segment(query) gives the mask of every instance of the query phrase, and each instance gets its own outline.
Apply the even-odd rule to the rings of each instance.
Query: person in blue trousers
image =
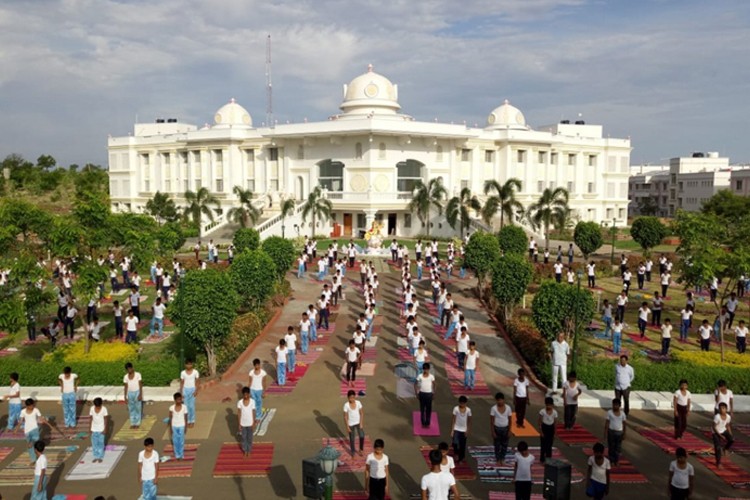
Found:
[[[200,374],[194,367],[194,362],[188,359],[185,364],[185,368],[180,375],[180,392],[183,396],[185,405],[187,408],[187,425],[190,429],[194,426],[196,418],[196,398],[199,388]]]
[[[134,371],[133,364],[129,362],[125,365],[126,373],[123,380],[124,386],[124,398],[127,403],[131,429],[137,429],[140,427],[142,418],[142,388],[143,386],[141,374]]]
[[[9,375],[10,381],[10,386],[9,393],[4,398],[9,402],[8,415],[7,430],[12,431],[16,426],[19,420],[22,411],[21,394],[20,396],[21,390],[19,382],[19,373],[14,372]]]
[[[310,323],[308,315],[306,312],[302,312],[302,318],[299,324],[300,333],[301,349],[302,354],[307,354],[309,345],[310,337]]]
[[[294,373],[296,366],[296,345],[297,339],[296,335],[292,326],[289,326],[287,333],[284,338],[286,345],[288,358],[287,365],[287,369],[289,373]]]
[[[32,490],[30,500],[48,500],[47,489],[48,480],[47,475],[47,467],[48,465],[47,458],[44,454],[45,444],[42,440],[38,440],[33,444],[34,462],[35,467],[34,476],[34,481]]]
[[[59,375],[58,380],[62,396],[62,403],[64,419],[64,425],[67,429],[76,427],[76,396],[79,382],[77,374],[72,373],[71,367],[66,366],[61,375]]]
[[[298,266],[297,271],[297,278],[302,278],[304,277],[305,269],[305,258],[303,253],[298,259],[297,262]]]
[[[308,309],[308,318],[310,321],[310,336],[311,342],[317,342],[317,332],[316,319],[318,312],[315,308],[313,304],[309,304]]]
[[[47,423],[39,410],[35,406],[35,401],[31,398],[25,399],[25,407],[21,413],[21,417],[17,425],[17,429],[23,423],[25,439],[28,445],[28,453],[32,465],[36,460],[37,456],[35,452],[34,444],[40,440],[40,430],[39,426]]]
[[[458,325],[460,321],[462,316],[459,311],[458,306],[454,305],[450,313],[450,321],[444,337],[444,340],[450,339],[454,331]]]
[[[250,394],[255,404],[255,414],[256,420],[260,420],[263,412],[263,406],[262,402],[263,398],[263,393],[265,389],[265,381],[268,374],[265,370],[262,369],[260,359],[257,358],[253,360],[253,368],[249,373],[249,384]]]
[[[466,353],[464,373],[464,389],[473,390],[475,386],[476,376],[476,371],[478,367],[479,353],[476,349],[476,345],[475,341],[469,341],[469,351]]]
[[[144,450],[140,451],[138,457],[138,477],[141,484],[141,500],[156,500],[158,491],[158,474],[160,461],[158,453],[154,449],[154,439],[148,436],[144,441]]]
[[[184,459],[184,453],[187,419],[187,406],[183,404],[183,396],[180,392],[174,394],[173,398],[175,403],[169,407],[169,422],[174,456],[177,461]]]
[[[288,354],[288,350],[286,346],[286,342],[283,338],[279,342],[279,346],[275,347],[277,366],[277,382],[279,386],[284,386],[286,382],[286,375]]]
[[[91,418],[90,428],[93,459],[94,464],[103,461],[105,450],[105,436],[107,435],[109,423],[108,410],[103,405],[102,398],[98,397],[93,400],[94,406],[90,409],[89,414]]]

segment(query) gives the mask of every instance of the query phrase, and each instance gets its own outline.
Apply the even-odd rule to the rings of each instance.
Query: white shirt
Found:
[[[475,350],[473,353],[470,351],[466,353],[465,368],[467,369],[474,370],[476,369],[477,361],[480,357],[479,352]]]
[[[748,332],[748,328],[746,327],[739,327],[739,326],[735,328],[735,333],[736,337],[746,337]]]
[[[701,339],[706,340],[710,338],[712,331],[712,330],[711,326],[707,325],[701,325],[699,328],[699,332]]]
[[[588,264],[587,266],[587,270],[588,276],[595,276],[595,264]]]
[[[561,343],[556,340],[551,343],[552,351],[553,364],[556,366],[563,366],[567,364],[567,357],[569,353],[569,346],[564,339]]]
[[[595,456],[590,456],[588,460],[588,465],[591,466],[591,479],[598,482],[602,484],[607,484],[606,471],[611,469],[610,461],[607,457],[603,457],[603,461],[601,465],[597,465]]]
[[[284,339],[286,343],[286,348],[291,351],[296,349],[296,335],[293,333],[289,333],[285,335]]]
[[[623,278],[622,276],[623,281],[630,281],[632,277],[632,273],[629,271],[625,271],[623,274]]]
[[[524,457],[520,452],[516,452],[515,456],[517,467],[516,466],[515,481],[532,481],[531,472],[531,467],[535,460],[535,457],[530,453]]]
[[[34,471],[35,476],[41,476],[42,472],[46,471],[48,464],[47,457],[43,454],[36,459],[35,464],[35,473]]]
[[[630,387],[634,378],[634,371],[631,365],[627,364],[624,366],[618,362],[615,367],[615,389],[623,390]]]
[[[353,349],[347,348],[345,352],[346,361],[352,363],[357,362],[361,352],[359,348],[355,347]]]
[[[187,406],[183,403],[178,411],[176,408],[176,404],[169,407],[172,417],[172,427],[185,427],[186,423],[187,415]]]
[[[78,377],[77,374],[71,373],[69,378],[66,378],[64,374],[59,375],[58,379],[62,381],[63,393],[75,393],[75,381]]]
[[[425,362],[426,360],[429,356],[426,350],[424,349],[417,349],[415,352],[414,357],[416,362]]]
[[[723,434],[727,429],[727,425],[731,423],[731,416],[728,414],[725,415],[725,419],[722,419],[721,414],[715,415],[713,420],[715,431],[719,433],[719,434]]]
[[[299,322],[299,326],[301,333],[304,333],[309,332],[311,323],[308,318],[308,320],[302,320]]]
[[[580,384],[576,381],[574,387],[571,387],[570,382],[566,380],[563,384],[562,388],[565,395],[564,399],[566,405],[577,405],[578,403],[576,397],[580,390]]]
[[[622,323],[618,324],[615,324],[612,326],[613,334],[617,335],[621,335],[622,332],[624,327]]]
[[[282,347],[278,345],[275,349],[275,351],[277,355],[277,362],[280,363],[285,363],[287,362],[287,358],[288,350],[286,346]]]
[[[98,413],[96,411],[96,407],[91,406],[89,414],[92,420],[91,428],[92,432],[104,432],[105,428],[105,418],[109,415],[107,410],[103,405]]]
[[[568,283],[573,283],[575,278],[575,273],[571,271],[568,271],[567,274],[567,279]]]
[[[738,306],[738,301],[739,300],[735,299],[734,300],[730,298],[727,302],[726,305],[728,311],[734,313]]]
[[[135,331],[137,330],[137,326],[139,322],[139,318],[135,316],[127,316],[124,321],[126,325],[126,330],[129,331]]]
[[[639,319],[644,320],[642,321],[647,321],[648,317],[648,316],[651,312],[651,311],[647,306],[644,310],[644,308],[639,308]]]
[[[383,454],[381,458],[377,459],[374,454],[375,453],[370,453],[366,458],[366,465],[369,469],[370,473],[370,477],[376,479],[384,479],[386,476],[386,468],[389,464],[389,460],[387,455]]]
[[[558,417],[558,413],[554,408],[550,414],[547,413],[546,408],[542,408],[539,413],[542,419],[542,423],[546,425],[553,425]]]
[[[688,489],[690,485],[689,478],[694,476],[694,468],[690,463],[686,463],[685,469],[680,469],[676,460],[670,463],[669,471],[673,473],[671,484],[673,487],[681,489]]]
[[[161,304],[154,304],[153,307],[154,318],[159,319],[163,319],[164,317],[164,312],[166,308],[166,307],[163,303]]]
[[[134,372],[132,380],[127,373],[123,379],[123,384],[127,384],[127,388],[128,392],[140,391],[141,374],[138,372]]]
[[[671,337],[672,325],[663,324],[661,328],[662,336],[662,338],[666,339],[670,339]]]
[[[624,428],[624,423],[627,419],[626,414],[621,410],[619,415],[615,415],[611,409],[607,411],[607,415],[606,419],[609,423],[609,429],[614,431],[618,431],[622,432]]]
[[[464,353],[468,352],[468,344],[470,340],[470,338],[468,334],[464,335],[459,335],[457,339],[457,352],[461,352]]]
[[[15,397],[11,398],[8,399],[9,404],[21,404],[20,392],[21,388],[20,389],[20,384],[16,382],[17,383],[13,383],[10,387],[9,394],[19,394],[19,397]]]
[[[564,268],[563,264],[558,262],[559,263],[555,263],[553,267],[554,267],[555,274],[562,274],[563,268]]]
[[[21,412],[21,417],[24,421],[24,433],[27,434],[32,431],[38,428],[38,418],[42,417],[42,415],[38,408],[34,408],[30,413],[24,408]]]
[[[621,294],[622,295],[618,295],[616,299],[618,307],[619,306],[625,306],[628,302],[628,297]]]
[[[686,390],[684,396],[680,390],[678,390],[673,394],[677,401],[677,404],[683,406],[688,406],[688,402],[691,398],[691,392]]]
[[[733,392],[727,388],[726,393],[722,393],[718,390],[714,390],[714,395],[719,397],[715,404],[715,407],[718,411],[719,404],[723,402],[727,405],[727,409],[730,410],[730,403],[733,399]]]
[[[661,284],[664,285],[669,285],[671,276],[669,273],[663,273],[661,276]]]
[[[515,396],[520,397],[518,398],[523,398],[527,397],[527,390],[530,384],[528,378],[526,378],[522,381],[518,378],[516,378],[513,384],[515,392]]]
[[[346,421],[349,426],[359,425],[361,421],[360,416],[360,411],[362,410],[362,406],[361,401],[355,400],[353,409],[348,401],[344,404],[343,411],[346,416]]]
[[[466,432],[468,428],[468,418],[472,416],[471,408],[466,407],[465,412],[462,413],[459,406],[454,406],[452,413],[455,418],[455,422],[453,428],[454,431]]]
[[[419,388],[419,392],[432,393],[434,389],[434,385],[435,379],[434,375],[430,374],[426,377],[422,374],[420,374],[417,379],[417,383]]]
[[[612,318],[612,305],[610,304],[607,305],[602,307],[603,315],[606,318]]]
[[[450,456],[448,455],[444,457],[446,459],[446,463],[444,464],[441,463],[440,469],[442,473],[443,472],[451,473],[451,469],[455,469],[455,464],[454,459]]]
[[[423,476],[421,480],[421,490],[429,492],[428,500],[444,500],[448,498],[448,495],[452,488],[456,483],[454,476],[449,473],[440,471],[439,473],[431,472]]]
[[[159,456],[157,450],[152,450],[150,458],[145,456],[145,450],[139,451],[138,460],[139,464],[141,464],[141,478],[143,481],[148,480],[154,480],[156,477],[156,464],[159,463]]]
[[[240,427],[250,427],[254,424],[254,420],[255,410],[256,409],[254,400],[251,397],[246,407],[243,399],[238,401],[237,407],[240,411]]]
[[[196,388],[196,383],[199,378],[199,372],[194,368],[189,375],[186,370],[181,371],[180,378],[183,382],[183,387],[187,389],[188,388]]]
[[[508,426],[512,415],[512,410],[510,406],[506,404],[502,412],[498,409],[497,405],[493,405],[491,409],[490,414],[493,419],[493,425],[500,428]]]

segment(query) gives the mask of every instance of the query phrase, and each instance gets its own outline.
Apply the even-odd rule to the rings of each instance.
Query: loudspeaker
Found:
[[[571,470],[571,464],[555,459],[547,459],[545,463],[545,468],[543,488],[543,498],[546,500],[570,500]]]
[[[321,467],[318,457],[313,457],[302,460],[302,476],[303,494],[306,498],[317,499],[322,498],[325,482],[325,476]]]

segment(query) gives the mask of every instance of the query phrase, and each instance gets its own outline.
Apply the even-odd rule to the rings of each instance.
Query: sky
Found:
[[[531,128],[571,118],[603,125],[605,135],[632,138],[631,164],[655,164],[696,151],[717,151],[734,163],[750,163],[750,141],[746,140],[750,84],[750,2],[744,0],[289,0],[5,0],[0,3],[0,159],[13,152],[33,160],[43,153],[53,155],[60,165],[93,163],[106,164],[107,137],[128,135],[134,122],[173,117],[199,125],[211,121],[215,111],[232,97],[249,110],[257,126],[266,120],[265,56],[267,35],[272,35],[273,112],[279,123],[323,120],[338,112],[343,85],[366,70],[368,64],[398,85],[402,111],[420,120],[484,125],[488,113],[506,99],[523,111]]]

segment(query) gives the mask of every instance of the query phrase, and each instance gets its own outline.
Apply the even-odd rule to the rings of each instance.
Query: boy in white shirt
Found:
[[[184,398],[185,405],[187,408],[187,424],[189,428],[193,427],[195,423],[196,412],[195,407],[195,399],[198,393],[200,373],[194,368],[194,364],[192,360],[187,360],[185,364],[185,368],[180,375],[180,392]]]
[[[174,394],[173,398],[175,403],[169,407],[169,425],[174,454],[176,460],[181,461],[184,457],[184,449],[186,432],[187,414],[187,408],[183,403],[183,396],[179,392]]]
[[[128,362],[125,366],[127,372],[123,378],[124,388],[124,398],[127,403],[131,429],[136,429],[140,427],[142,416],[142,390],[143,384],[141,374],[134,371],[132,363]]]
[[[47,491],[47,484],[48,480],[47,475],[47,471],[48,463],[47,458],[44,454],[44,450],[46,446],[44,442],[38,439],[34,444],[32,449],[35,457],[34,464],[35,468],[34,475],[34,482],[31,495],[30,500],[45,500],[48,498]]]
[[[514,474],[513,479],[515,487],[516,499],[530,499],[532,487],[532,475],[531,470],[532,466],[535,461],[535,457],[528,451],[528,445],[526,441],[520,441],[517,446],[517,450],[515,454]]]
[[[158,452],[154,451],[154,442],[153,438],[147,437],[144,441],[144,450],[140,451],[138,457],[138,476],[142,489],[142,500],[156,500],[158,491],[157,490],[159,465],[160,463]]]
[[[287,368],[289,374],[294,373],[296,366],[296,336],[294,332],[294,328],[290,325],[284,338],[286,344],[288,360]]]
[[[716,467],[721,469],[721,455],[727,453],[732,446],[734,441],[732,432],[731,423],[732,418],[727,412],[728,408],[726,403],[723,402],[719,404],[719,413],[714,416],[712,430],[712,437],[714,446]]]
[[[467,405],[468,401],[467,397],[462,395],[458,400],[458,405],[454,407],[452,412],[451,439],[456,457],[456,464],[460,463],[464,461],[467,447],[467,437],[470,431],[472,416],[472,411]]]
[[[525,415],[527,407],[530,403],[528,396],[528,389],[530,385],[529,381],[523,368],[519,368],[517,371],[517,377],[514,381],[514,403],[516,422],[516,426],[523,429],[525,426]]]
[[[238,414],[238,435],[240,436],[241,446],[245,457],[249,456],[251,452],[253,441],[254,430],[256,423],[256,419],[254,415],[257,411],[256,405],[250,395],[251,391],[249,387],[243,387],[242,392],[242,397],[237,404]]]
[[[736,346],[738,353],[743,354],[746,352],[746,338],[748,333],[748,329],[745,325],[745,321],[740,319],[738,326],[735,328]]]
[[[383,439],[376,439],[373,444],[373,452],[366,457],[365,464],[365,490],[370,500],[384,500],[389,493],[388,479],[389,475],[388,471],[389,461],[388,456],[383,453],[384,443]]]
[[[299,327],[301,343],[301,351],[303,355],[308,353],[310,337],[311,323],[308,316],[307,312],[302,312],[302,318],[299,323]]]
[[[12,431],[16,426],[20,418],[22,408],[20,391],[21,389],[19,382],[19,373],[14,372],[9,375],[10,383],[9,393],[3,397],[9,402],[7,428],[8,431]]]
[[[61,392],[64,421],[65,428],[76,428],[76,395],[79,383],[78,376],[72,372],[71,367],[66,366],[61,375],[59,375],[58,380]]]
[[[35,407],[35,401],[31,398],[25,399],[25,408],[21,412],[20,419],[16,427],[18,430],[23,422],[25,439],[28,446],[28,453],[31,461],[30,465],[34,464],[36,457],[34,446],[40,439],[40,430],[39,425],[48,423],[42,415],[40,411]]]
[[[105,438],[107,434],[109,425],[108,410],[103,405],[102,398],[98,397],[94,399],[92,408],[90,408],[89,415],[91,418],[90,428],[91,436],[92,450],[95,463],[103,461],[105,450]]]

